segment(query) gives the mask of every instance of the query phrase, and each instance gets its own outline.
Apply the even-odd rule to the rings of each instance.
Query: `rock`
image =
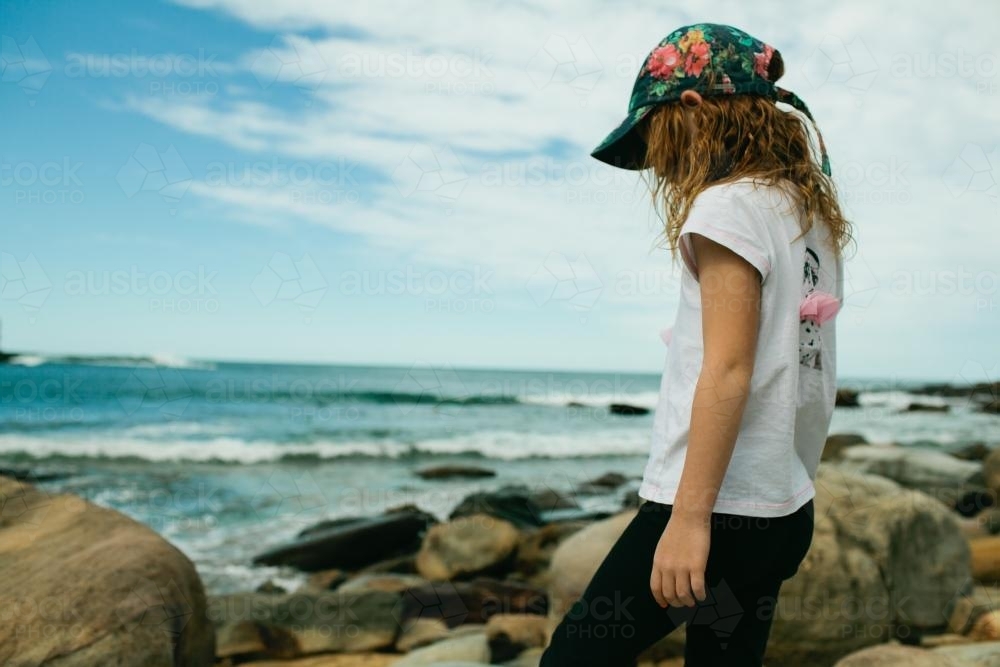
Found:
[[[218,636],[217,657],[238,660],[261,657],[274,658],[292,658],[325,652],[371,651],[393,646],[401,628],[393,613],[402,598],[399,594],[378,591],[344,594],[337,591],[322,592],[300,592],[284,595],[242,593],[211,598],[208,609],[208,617],[215,625]]]
[[[625,475],[617,472],[609,472],[583,483],[581,487],[589,489],[601,489],[601,492],[609,492],[618,488],[627,482],[629,478]]]
[[[433,665],[442,665],[455,662],[489,664],[491,659],[489,645],[485,634],[478,633],[470,635],[448,639],[415,650],[393,664],[396,667],[419,667]]]
[[[640,416],[647,415],[652,411],[648,408],[639,406],[634,406],[626,404],[610,404],[609,409],[610,413],[615,415],[630,416]]]
[[[474,515],[489,515],[508,522],[520,528],[541,526],[545,523],[542,517],[544,511],[526,487],[510,486],[498,490],[473,493],[463,499],[448,517],[453,520]]]
[[[390,512],[377,517],[340,520],[325,523],[302,532],[297,540],[270,550],[253,559],[255,565],[287,566],[308,572],[337,568],[352,570],[391,557],[414,552],[419,546],[421,536],[433,522],[433,517],[421,511]]]
[[[629,510],[612,517],[592,524],[574,533],[560,543],[553,553],[547,580],[550,607],[549,612],[550,624],[552,629],[581,595],[600,564],[622,532],[636,514],[636,510]]]
[[[433,582],[409,589],[402,594],[402,601],[395,614],[404,630],[417,619],[440,619],[452,628],[471,623],[484,624],[494,615],[500,613],[533,614],[544,616],[548,610],[548,597],[543,589],[512,581],[501,581],[485,578],[478,578],[468,582]]]
[[[929,412],[946,413],[950,411],[950,406],[945,404],[943,405],[920,403],[909,403],[903,411],[906,412]]]
[[[992,414],[1000,414],[1000,400],[994,399],[979,404],[978,411],[983,413]]]
[[[982,442],[976,442],[955,451],[949,453],[960,460],[973,461],[983,461],[990,453],[992,449],[988,447]]]
[[[977,641],[1000,640],[1000,626],[993,623],[991,619],[980,623],[980,619],[986,615],[1000,608],[1000,598],[994,588],[976,584],[966,594],[957,597],[948,621],[948,628],[954,633],[965,636]]]
[[[364,567],[357,572],[361,573],[393,573],[416,574],[416,553],[386,559]]]
[[[3,574],[0,602],[0,665],[83,667],[90,665],[209,666],[214,664],[214,630],[206,619],[206,601],[203,586],[191,561],[151,529],[115,511],[101,508],[73,495],[50,495],[28,483],[0,476],[0,570]]]
[[[286,589],[276,584],[272,580],[268,580],[257,587],[256,592],[267,594],[276,594],[287,593]]]
[[[1000,536],[990,536],[969,540],[969,546],[971,551],[972,575],[978,582],[995,582],[1000,581]]]
[[[529,496],[532,502],[540,508],[543,512],[564,509],[574,509],[579,508],[579,504],[571,497],[551,488],[545,487],[531,492]]]
[[[965,517],[973,517],[978,515],[984,510],[994,507],[996,499],[994,494],[985,490],[973,490],[965,493],[956,501],[955,508],[959,515]]]
[[[864,649],[851,654],[835,663],[834,667],[970,667],[967,663],[944,656],[928,650],[914,647],[891,644],[887,644]]]
[[[535,529],[523,532],[517,550],[514,570],[526,577],[530,577],[547,569],[556,548],[564,539],[586,526],[587,522],[563,522],[551,524]]]
[[[348,573],[337,568],[328,570],[322,570],[311,574],[303,585],[300,590],[311,589],[319,591],[335,589],[347,580]]]
[[[420,575],[429,580],[448,580],[468,577],[473,575],[500,572],[508,569],[512,562],[520,537],[519,531],[509,522],[487,515],[480,514],[465,517],[432,527],[426,535],[416,560],[417,569]]]
[[[835,404],[836,407],[859,407],[859,392],[856,390],[844,388],[839,388],[836,393]]]
[[[967,636],[974,641],[995,641],[1000,640],[1000,610],[992,609],[982,614],[972,623]]]
[[[340,593],[355,593],[373,590],[396,593],[400,593],[410,588],[423,585],[427,581],[418,575],[390,573],[369,573],[359,575],[349,579],[335,589]]]
[[[866,439],[862,435],[850,433],[851,434],[835,434],[828,436],[822,454],[822,461],[838,460],[842,455],[844,450],[850,447],[863,444],[868,444]]]
[[[956,519],[945,506],[922,493],[904,490],[890,481],[874,476],[857,474],[826,464],[820,466],[817,482],[815,531],[812,546],[797,574],[783,585],[772,633],[768,665],[827,664],[853,650],[884,641],[900,628],[911,637],[946,624],[956,599],[967,589],[970,575],[970,554]],[[859,612],[856,605],[863,600],[865,612]]]
[[[984,483],[987,488],[996,495],[1000,495],[1000,448],[991,451],[982,462]]]
[[[424,479],[435,480],[461,478],[475,478],[496,477],[496,472],[492,470],[471,465],[451,464],[444,464],[442,465],[430,466],[422,468],[416,471],[417,475]]]
[[[528,614],[505,614],[501,613],[491,617],[486,625],[486,631],[493,663],[510,661],[518,656],[525,650],[531,648],[542,648],[547,644],[548,636],[548,620],[543,616]]]
[[[952,506],[966,488],[975,487],[975,478],[979,475],[981,466],[977,463],[958,460],[940,451],[892,446],[858,445],[843,451],[842,464],[846,469],[861,473],[874,474],[888,478],[907,488],[919,490]]]
[[[973,643],[938,647],[933,649],[933,653],[939,656],[956,661],[956,663],[965,667],[1000,667],[1000,642],[992,641],[993,642]]]
[[[352,653],[348,654],[334,654],[320,655],[292,660],[266,660],[247,663],[241,663],[242,667],[388,667],[398,660],[398,655],[375,653]],[[224,663],[219,663],[219,667],[224,667]]]
[[[54,470],[34,470],[26,468],[14,468],[0,467],[0,477],[7,477],[30,484],[35,484],[61,480],[71,477],[72,473],[66,471]]]
[[[539,665],[544,649],[540,648],[529,649],[523,652],[516,658],[507,662],[503,663],[505,667],[539,667]],[[678,666],[683,667],[683,665]]]
[[[449,629],[446,623],[440,619],[430,618],[418,618],[407,624],[398,638],[395,647],[397,651],[405,653],[441,640],[449,636]]]

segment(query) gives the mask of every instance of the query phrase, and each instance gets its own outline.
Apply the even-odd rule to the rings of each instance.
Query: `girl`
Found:
[[[633,89],[628,116],[592,153],[597,159],[624,169],[647,170],[654,199],[663,207],[668,245],[683,258],[680,305],[671,336],[654,425],[651,452],[639,492],[645,502],[598,569],[586,590],[558,625],[541,660],[541,667],[619,666],[634,664],[641,651],[686,622],[685,667],[761,665],[781,583],[795,574],[812,541],[814,480],[836,399],[834,318],[842,298],[842,253],[852,233],[839,208],[822,139],[817,130],[821,161],[814,161],[809,136],[801,118],[776,107],[786,102],[813,120],[801,99],[774,84],[784,72],[780,52],[732,26],[699,23],[672,32],[647,57]]]

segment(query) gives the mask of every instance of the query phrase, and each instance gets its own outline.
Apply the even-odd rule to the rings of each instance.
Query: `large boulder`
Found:
[[[545,578],[549,595],[549,614],[554,626],[565,614],[576,600],[581,596],[606,555],[636,514],[638,510],[627,510],[617,515],[594,523],[574,533],[560,543],[552,555],[549,572]]]
[[[842,451],[842,465],[847,469],[860,473],[873,474],[888,478],[907,488],[922,491],[949,505],[953,505],[963,492],[977,488],[976,479],[980,475],[982,466],[978,462],[962,461],[944,452],[926,449],[875,445],[857,445]]]
[[[403,508],[380,516],[340,519],[324,522],[302,531],[294,541],[271,549],[253,559],[255,565],[286,566],[309,572],[338,568],[352,570],[383,560],[414,552],[419,548],[422,535],[434,521],[433,516],[414,508]]]
[[[214,664],[214,630],[206,618],[206,600],[202,584],[191,561],[151,529],[112,510],[101,508],[72,495],[50,495],[21,481],[0,476],[0,570],[3,574],[0,599],[0,664],[63,667],[99,665],[170,667],[177,665],[205,666]]]
[[[820,466],[815,502],[816,518],[813,543],[796,576],[784,583],[779,600],[768,652],[768,667],[831,664],[851,651],[889,640],[901,627],[912,635],[929,628],[939,628],[947,623],[954,601],[968,589],[970,578],[970,553],[957,522],[945,506],[920,492],[905,490],[889,479],[855,473],[826,464]],[[627,512],[577,532],[562,542],[553,555],[548,580],[552,627],[582,593],[593,574],[635,513]],[[662,654],[677,653],[684,633],[674,632],[664,643]]]
[[[970,587],[970,553],[957,521],[944,505],[920,492],[905,490],[892,482],[875,476],[861,475],[830,466],[821,466],[817,482],[815,533],[812,545],[796,576],[783,584],[771,637],[769,665],[823,664],[852,650],[887,641],[895,634],[914,636],[923,630],[940,628],[947,623],[955,602]]]
[[[465,517],[432,527],[427,533],[416,559],[416,566],[419,574],[428,580],[448,580],[501,571],[511,565],[520,539],[520,533],[510,522],[484,514],[478,514]]]

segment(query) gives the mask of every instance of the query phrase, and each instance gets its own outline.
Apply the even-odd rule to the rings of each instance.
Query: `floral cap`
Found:
[[[668,35],[647,57],[634,84],[626,119],[606,137],[590,155],[603,162],[623,169],[640,170],[644,160],[646,145],[635,129],[641,120],[659,105],[680,100],[682,91],[694,89],[706,96],[754,94],[787,104],[800,111],[813,122],[819,142],[823,173],[830,175],[830,165],[824,142],[813,117],[805,103],[796,94],[775,85],[785,69],[780,51],[737,28],[721,24],[701,23],[679,28]],[[707,75],[711,75],[712,85],[706,85]]]

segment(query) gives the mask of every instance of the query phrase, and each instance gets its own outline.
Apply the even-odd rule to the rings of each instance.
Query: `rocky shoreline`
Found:
[[[263,547],[254,564],[288,568],[308,575],[296,591],[267,583],[255,591],[208,597],[191,560],[148,527],[71,495],[48,495],[23,475],[0,476],[0,570],[7,575],[0,602],[0,663],[12,665],[237,665],[319,667],[505,664],[517,667],[534,667],[553,628],[581,591],[639,504],[634,479],[612,472],[566,490],[510,486],[471,493],[443,518],[408,505],[378,515],[325,521],[304,530],[289,543]],[[869,444],[858,435],[830,437],[817,481],[816,528],[812,547],[798,574],[782,588],[768,655],[768,666],[950,665],[954,667],[1000,665],[1000,507],[1000,452],[977,446],[952,454],[926,449]],[[643,665],[683,665],[683,631],[658,643],[643,656]],[[428,480],[492,478],[490,469],[464,465],[428,467],[413,472]],[[578,500],[596,494],[617,494],[621,508],[613,512],[588,510]]]

